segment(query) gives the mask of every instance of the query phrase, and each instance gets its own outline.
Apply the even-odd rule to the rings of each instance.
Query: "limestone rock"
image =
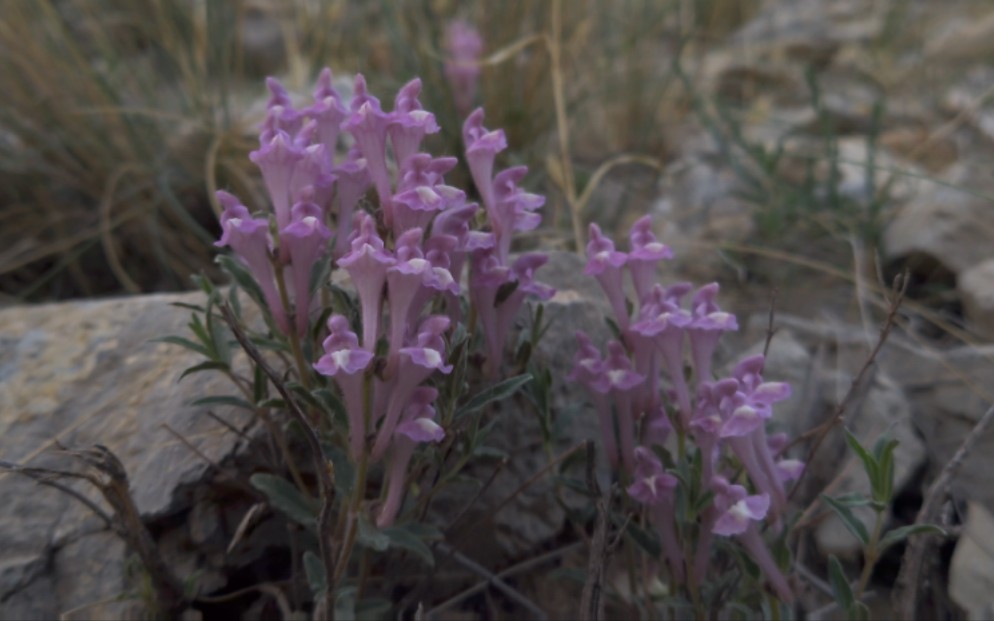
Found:
[[[994,563],[994,516],[980,504],[969,502],[966,521],[952,557],[949,572],[949,595],[956,603],[967,611],[968,617],[971,621],[979,621],[994,617],[994,574],[990,570]]]
[[[126,466],[136,504],[146,521],[164,517],[187,508],[191,489],[213,469],[166,429],[173,429],[215,464],[238,452],[244,443],[239,436],[206,415],[206,408],[186,405],[194,397],[235,392],[225,377],[216,373],[194,374],[177,383],[181,371],[202,361],[198,355],[173,345],[151,342],[152,338],[173,334],[186,336],[189,311],[169,305],[173,302],[198,303],[203,295],[190,293],[7,308],[0,313],[0,459],[26,465],[78,466],[52,453],[56,441],[71,447],[86,447],[98,443],[108,446]],[[82,504],[53,489],[39,486],[22,477],[0,472],[0,549],[5,550],[0,568],[0,597],[3,607],[28,617],[51,618],[67,610],[126,592],[123,545],[101,528]],[[251,414],[220,406],[213,411],[239,429],[251,424]],[[38,598],[36,584],[50,584],[51,597]],[[93,490],[73,484],[79,491],[97,500]],[[89,616],[103,614],[90,609]]]
[[[988,259],[960,273],[957,283],[957,288],[963,304],[964,313],[971,326],[987,338],[994,338],[994,259]]]
[[[889,260],[927,258],[942,265],[954,274],[959,274],[986,259],[994,258],[994,247],[989,243],[994,235],[994,210],[990,210],[990,202],[982,196],[990,192],[991,185],[988,171],[973,171],[960,164],[953,166],[943,178],[947,183],[943,185],[930,184],[922,188],[922,192],[902,209],[886,228],[884,234],[884,249]],[[960,191],[959,187],[970,188],[970,192]]]

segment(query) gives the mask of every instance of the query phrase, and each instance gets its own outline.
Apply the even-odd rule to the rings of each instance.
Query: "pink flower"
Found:
[[[381,303],[387,269],[395,263],[395,258],[384,249],[384,243],[376,230],[376,225],[371,216],[363,212],[358,215],[360,225],[351,242],[351,251],[339,260],[339,265],[346,269],[357,289],[362,309],[363,333],[363,347],[370,352],[375,351],[376,343],[379,334]]]
[[[433,114],[424,110],[418,99],[421,89],[421,80],[416,78],[402,87],[396,97],[394,110],[392,114],[388,132],[394,148],[394,154],[398,165],[402,164],[411,156],[418,152],[421,143],[425,135],[437,133],[440,129]]]
[[[350,448],[353,459],[359,461],[364,451],[366,434],[363,397],[363,375],[373,359],[373,353],[359,347],[357,335],[350,329],[347,319],[340,315],[333,315],[327,322],[329,335],[323,342],[324,354],[314,366],[315,370],[320,374],[334,378],[341,392],[349,421]]]
[[[389,202],[392,194],[390,178],[386,161],[386,142],[390,116],[382,111],[379,100],[368,93],[365,80],[361,73],[355,76],[354,94],[351,104],[351,114],[342,124],[342,129],[351,133],[359,150],[366,161],[370,177],[377,192],[389,227],[390,223],[389,215]]]
[[[444,70],[452,91],[457,112],[461,118],[466,116],[473,104],[481,71],[478,62],[483,50],[483,41],[478,31],[470,24],[463,20],[452,20],[447,26],[445,36],[445,48],[448,53]]]
[[[292,211],[293,221],[281,233],[281,247],[287,248],[290,261],[290,277],[295,305],[296,332],[300,337],[307,333],[308,320],[311,303],[310,281],[313,268],[326,252],[331,233],[322,221],[324,213],[316,204],[303,202],[295,204]]]
[[[371,452],[371,457],[375,462],[382,458],[389,444],[402,411],[409,401],[416,388],[436,371],[447,374],[451,372],[453,366],[445,364],[445,342],[442,335],[447,331],[450,323],[446,316],[430,316],[422,321],[414,344],[399,350],[399,362],[396,369],[395,380],[384,419]]]
[[[603,235],[600,228],[595,223],[591,223],[589,229],[589,239],[586,250],[587,263],[583,274],[595,276],[605,293],[613,309],[620,328],[626,330],[629,324],[629,313],[624,292],[622,286],[622,268],[627,261],[627,255],[616,250],[613,241]]]
[[[417,443],[440,442],[444,439],[445,431],[434,420],[436,412],[431,404],[437,399],[438,393],[434,388],[423,386],[415,390],[401,417],[401,423],[397,425],[394,434],[388,468],[387,495],[377,518],[377,527],[384,528],[392,525],[400,508],[404,493],[406,472]]]
[[[494,193],[493,176],[494,161],[497,154],[507,148],[507,142],[503,130],[487,130],[483,125],[484,113],[482,108],[477,108],[466,120],[463,127],[463,140],[466,147],[466,158],[473,179],[489,217],[492,223],[498,219],[496,211],[496,201]]]
[[[214,245],[219,247],[230,246],[237,257],[246,265],[260,287],[266,304],[272,313],[278,328],[285,333],[290,333],[290,328],[285,311],[275,283],[275,275],[271,256],[273,245],[269,232],[269,220],[261,218],[253,218],[246,207],[233,195],[224,191],[217,191],[216,196],[224,210],[221,216],[222,236]]]

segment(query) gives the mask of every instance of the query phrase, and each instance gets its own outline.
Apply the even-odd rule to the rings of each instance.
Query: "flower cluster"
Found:
[[[672,580],[681,585],[692,575],[697,586],[706,578],[714,535],[736,537],[749,552],[781,599],[791,600],[791,590],[760,536],[761,522],[776,523],[786,508],[785,482],[799,477],[803,464],[779,456],[786,444],[784,436],[767,436],[766,423],[772,416],[772,405],[791,396],[789,384],[762,381],[763,355],[743,359],[728,378],[714,379],[712,359],[722,333],[738,329],[736,317],[717,306],[718,284],[712,283],[696,289],[687,307],[683,301],[694,288],[687,282],[664,287],[652,281],[659,262],[672,256],[671,250],[655,238],[648,215],[635,223],[630,233],[630,252],[620,252],[596,225],[591,225],[585,272],[599,281],[611,306],[621,339],[608,343],[605,357],[583,332],[577,334],[579,346],[570,378],[586,387],[600,419],[601,431],[609,461],[629,478],[628,495],[648,508],[648,517],[657,531]],[[676,429],[679,457],[684,458],[688,438],[699,453],[700,488],[713,494],[714,501],[702,514],[693,558],[687,558],[675,516],[677,478],[666,471],[656,451],[666,452],[668,438]],[[739,466],[745,472],[749,487],[731,483]],[[628,272],[635,295],[634,305],[626,296],[624,272]],[[684,362],[688,356],[694,373],[688,378]]]
[[[445,45],[448,54],[445,64],[444,71],[451,87],[457,112],[461,116],[467,115],[471,109],[476,95],[480,73],[479,60],[483,50],[483,41],[478,31],[466,21],[457,19],[450,21],[446,28]]]
[[[335,381],[349,418],[349,454],[355,462],[387,460],[389,487],[377,521],[382,527],[392,523],[401,506],[407,468],[417,443],[441,441],[446,433],[434,419],[437,391],[426,383],[435,373],[449,374],[446,337],[461,318],[462,276],[469,266],[468,291],[486,343],[490,371],[499,371],[505,338],[526,296],[550,297],[552,290],[534,281],[535,272],[546,260],[545,255],[533,254],[510,258],[512,232],[537,227],[543,198],[518,188],[527,170],[519,166],[494,174],[494,157],[507,146],[502,130],[484,130],[482,109],[471,114],[464,129],[467,161],[485,208],[487,225],[481,230],[472,230],[480,208],[461,190],[445,183],[445,175],[459,163],[455,157],[435,157],[421,150],[425,137],[440,130],[434,116],[419,104],[421,82],[417,78],[399,89],[392,112],[384,112],[379,100],[368,92],[363,75],[355,76],[353,96],[347,107],[333,86],[330,70],[321,72],[310,105],[297,109],[280,83],[269,78],[270,98],[258,148],[250,157],[259,166],[272,203],[272,213],[254,217],[232,194],[217,193],[223,207],[221,246],[230,246],[258,283],[278,330],[293,339],[305,338],[318,311],[312,279],[323,260],[346,270],[359,298],[361,325],[354,328],[346,317],[333,314],[327,321],[323,355],[312,368]],[[353,144],[341,158],[338,149],[347,134]],[[371,189],[376,193],[375,206],[362,200]]]

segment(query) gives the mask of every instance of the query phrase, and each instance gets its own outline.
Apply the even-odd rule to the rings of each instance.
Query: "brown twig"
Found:
[[[767,357],[771,343],[777,330],[774,325],[775,311],[775,307],[778,294],[778,289],[774,287],[770,289],[769,300],[769,308],[768,323],[766,335],[766,339],[764,345],[763,354],[764,358]]]
[[[598,621],[604,617],[604,602],[602,598],[604,573],[610,554],[608,542],[608,504],[610,492],[606,495],[602,493],[594,472],[595,454],[593,442],[588,441],[586,446],[587,454],[587,469],[586,474],[587,486],[595,498],[596,520],[588,558],[587,574],[581,597],[579,617],[582,621]]]
[[[937,517],[953,477],[979,439],[983,435],[994,420],[994,405],[992,405],[966,436],[953,457],[947,462],[927,493],[914,524],[928,524],[934,522]],[[921,571],[930,538],[927,533],[910,540],[905,552],[892,596],[892,602],[897,619],[914,620],[916,616]]]
[[[225,321],[248,356],[263,370],[286,403],[289,414],[302,428],[314,462],[315,472],[319,482],[321,505],[318,522],[318,543],[326,575],[326,597],[316,606],[315,619],[334,619],[335,576],[338,572],[331,547],[331,541],[334,528],[334,483],[322,450],[319,438],[316,431],[276,371],[271,368],[245,334],[227,303],[220,303],[219,308]]]
[[[886,341],[895,323],[897,312],[904,298],[908,283],[908,273],[906,272],[895,278],[893,285],[893,295],[889,302],[888,313],[882,326],[876,343],[860,370],[853,379],[847,392],[837,406],[828,420],[811,430],[801,435],[788,445],[786,450],[800,442],[815,437],[806,457],[805,463],[810,465],[827,436],[838,425],[844,423],[846,412],[863,383],[863,379],[872,366]],[[811,468],[807,467],[803,471],[791,490],[790,498],[801,488],[801,483]]]

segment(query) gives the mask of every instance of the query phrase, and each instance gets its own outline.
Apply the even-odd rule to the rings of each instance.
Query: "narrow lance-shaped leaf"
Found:
[[[832,508],[839,517],[845,526],[860,542],[865,547],[869,541],[869,534],[866,527],[853,513],[849,507],[826,495],[822,495],[822,499]]]
[[[250,476],[250,484],[265,495],[272,506],[293,520],[304,526],[311,527],[315,526],[318,510],[318,503],[312,498],[303,494],[289,481],[281,477],[266,473],[258,473]]]
[[[934,525],[924,524],[914,524],[890,530],[881,540],[879,546],[881,553],[888,548],[899,543],[912,536],[922,534],[934,534],[944,536],[946,535],[946,531],[940,527]]]
[[[523,386],[532,379],[532,375],[527,373],[504,380],[484,390],[477,394],[457,410],[456,415],[457,419],[461,417],[477,411],[495,401],[506,399],[512,395]]]

